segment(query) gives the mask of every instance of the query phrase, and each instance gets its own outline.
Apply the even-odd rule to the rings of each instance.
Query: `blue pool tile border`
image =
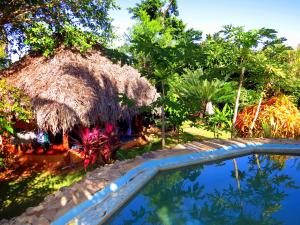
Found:
[[[150,160],[130,170],[123,176],[115,180],[110,184],[106,186],[91,197],[91,199],[85,201],[76,206],[60,217],[55,221],[51,223],[52,225],[75,224],[81,225],[86,224],[92,225],[101,224],[111,215],[117,210],[132,196],[153,177],[160,171],[196,164],[209,162],[230,157],[236,157],[247,154],[263,152],[272,153],[278,153],[284,151],[285,154],[295,154],[300,153],[300,144],[275,144],[253,143],[239,144],[208,150],[190,153],[183,155],[173,156],[160,159],[156,159]]]

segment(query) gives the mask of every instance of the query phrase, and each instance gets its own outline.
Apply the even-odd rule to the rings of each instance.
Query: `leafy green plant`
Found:
[[[272,129],[271,125],[266,123],[262,123],[263,135],[264,138],[272,138]]]
[[[227,104],[226,103],[222,110],[218,109],[220,108],[214,107],[214,114],[206,117],[204,117],[204,122],[205,126],[204,126],[207,130],[212,131],[214,132],[214,136],[218,138],[220,135],[222,130],[223,131],[228,131],[231,129],[232,125],[232,118],[233,112],[229,105]]]
[[[12,86],[8,85],[5,79],[0,79],[0,135],[6,132],[12,134],[14,133],[13,126],[12,126],[15,120],[20,120],[28,122],[32,117],[32,111],[30,99],[20,90]]]
[[[48,24],[41,22],[36,22],[38,23],[34,23],[31,27],[27,28],[26,32],[26,36],[27,38],[24,42],[25,45],[31,46],[32,50],[36,52],[39,51],[43,52],[43,56],[47,56],[53,53],[56,46],[54,39],[52,38],[53,34],[53,32],[49,26]]]
[[[193,71],[187,71],[183,76],[179,78],[174,82],[172,84],[173,91],[180,97],[184,104],[184,106],[190,108],[190,114],[200,112],[204,113],[206,105],[208,102],[212,101],[219,92],[224,84],[225,83],[217,79],[209,80],[204,78],[203,71],[201,69]]]
[[[166,112],[167,124],[169,124],[169,126],[173,126],[174,129],[172,130],[176,130],[179,131],[180,126],[187,120],[188,116],[188,108],[184,107],[182,102],[178,95],[174,94],[176,93],[169,92],[165,99],[166,103],[165,102],[166,108]]]
[[[134,106],[135,104],[134,100],[129,98],[125,93],[121,93],[118,95],[118,99],[119,103],[123,106],[125,106],[129,107],[129,108]]]

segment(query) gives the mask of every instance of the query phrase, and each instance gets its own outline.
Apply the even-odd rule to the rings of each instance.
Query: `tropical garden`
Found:
[[[62,47],[74,49],[82,54],[99,45],[108,57],[129,65],[135,68],[154,85],[160,96],[150,105],[140,109],[140,113],[148,117],[156,131],[147,144],[124,151],[120,149],[114,154],[110,154],[105,163],[113,163],[116,159],[121,160],[131,158],[149,151],[165,148],[171,148],[180,143],[208,138],[300,138],[300,45],[295,49],[286,44],[286,38],[278,36],[277,31],[271,28],[260,28],[248,30],[241,26],[226,25],[218,32],[206,35],[199,30],[189,28],[179,16],[180,11],[176,0],[143,0],[128,10],[134,24],[127,33],[125,42],[120,47],[112,49],[111,44],[116,37],[115,29],[112,25],[110,12],[121,7],[114,0],[96,1],[91,0],[81,1],[47,1],[43,0],[31,1],[0,1],[0,70],[6,70],[18,63],[12,61],[13,57],[33,54],[51,58],[56,54],[56,50]],[[52,173],[43,168],[29,167],[25,176],[18,166],[18,156],[7,152],[5,146],[4,139],[15,134],[14,121],[19,120],[26,122],[33,121],[35,117],[30,98],[21,90],[8,83],[5,77],[0,77],[0,172],[13,171],[9,177],[1,176],[0,193],[1,210],[0,214],[7,213],[3,218],[15,216],[13,202],[17,202],[24,207],[32,206],[54,191],[81,179],[85,174],[85,169],[91,170],[99,165],[93,164],[86,168],[69,169],[62,173],[58,172]],[[88,163],[97,161],[89,150],[95,151],[98,158],[112,147],[103,140],[109,139],[109,135],[96,133],[90,140],[81,132],[87,151]],[[120,104],[132,105],[133,101],[120,93]]]

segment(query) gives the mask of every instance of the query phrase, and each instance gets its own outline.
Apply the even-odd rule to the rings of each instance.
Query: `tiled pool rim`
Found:
[[[152,178],[160,171],[172,169],[202,163],[206,163],[214,161],[233,157],[237,157],[250,154],[261,153],[269,153],[300,154],[300,144],[277,144],[251,143],[244,144],[240,143],[238,144],[232,145],[205,151],[195,152],[183,155],[167,157],[167,158],[149,160],[134,168],[121,177],[115,180],[100,191],[93,195],[90,199],[83,202],[70,210],[56,220],[51,223],[53,225],[70,224],[91,225],[102,224],[115,212],[121,207]]]

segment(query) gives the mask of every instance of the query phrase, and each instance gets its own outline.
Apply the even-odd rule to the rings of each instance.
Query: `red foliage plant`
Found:
[[[81,143],[76,143],[81,146],[84,154],[84,168],[87,169],[88,165],[96,163],[97,161],[102,164],[108,163],[116,149],[117,138],[114,134],[114,126],[106,122],[104,132],[97,126],[91,129],[87,128],[82,128],[77,132],[81,140]]]
[[[252,134],[257,137],[271,137],[288,138],[292,138],[300,136],[300,113],[296,106],[292,103],[291,99],[287,96],[283,95],[279,97],[274,97],[262,103],[259,114],[258,118],[252,131]],[[249,137],[249,128],[252,122],[255,115],[257,109],[257,105],[244,108],[238,115],[235,127],[239,133],[243,137]]]

